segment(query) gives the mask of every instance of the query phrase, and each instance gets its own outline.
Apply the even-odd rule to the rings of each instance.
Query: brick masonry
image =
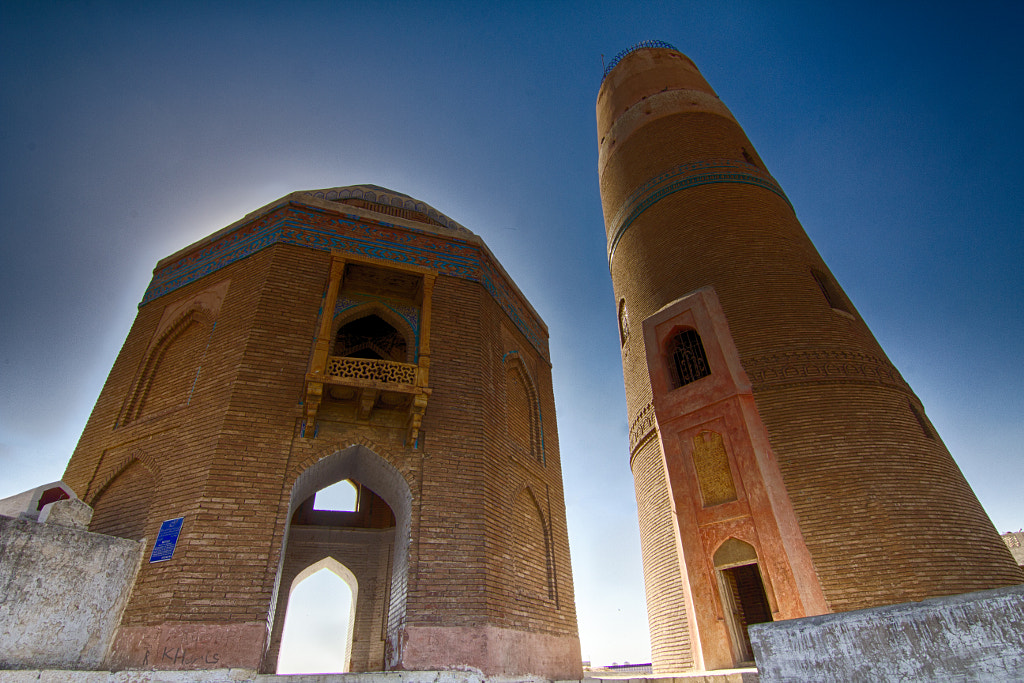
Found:
[[[885,355],[800,226],[793,209],[733,117],[688,58],[669,48],[641,48],[627,55],[606,75],[597,100],[600,182],[616,301],[630,323],[622,349],[631,449],[640,518],[655,673],[699,663],[690,644],[695,634],[681,635],[678,614],[685,607],[676,588],[679,534],[693,531],[676,527],[673,536],[665,531],[665,520],[672,520],[658,430],[641,323],[666,306],[701,288],[711,288],[719,300],[769,444],[761,452],[773,457],[829,610],[837,612],[1011,585],[1024,581],[975,496],[925,415],[924,408]]]
[[[359,618],[373,612],[377,641],[356,641],[352,664],[363,670],[475,667],[490,675],[535,673],[551,678],[577,678],[580,662],[546,328],[478,238],[459,226],[448,228],[413,211],[405,217],[296,192],[161,262],[65,473],[65,481],[95,508],[94,529],[146,540],[148,554],[162,520],[185,517],[173,560],[142,566],[110,660],[115,667],[171,669],[237,667],[274,671],[279,630],[274,628],[293,576],[322,556],[315,548],[364,544],[377,561],[350,569],[361,581],[357,628],[372,632]],[[429,362],[427,405],[414,438],[400,391],[366,395],[365,415],[349,391],[363,391],[359,383],[325,389],[319,412],[310,420],[308,378],[324,313],[349,315],[348,305],[325,306],[332,269],[341,259],[358,265],[364,281],[342,280],[338,301],[373,299],[382,315],[394,310],[422,369]],[[390,505],[395,525],[387,532],[328,526],[289,536],[289,524],[301,503],[318,489],[347,477],[362,483]],[[496,653],[518,638],[559,656],[521,662]],[[468,651],[454,647],[469,631],[493,646]]]

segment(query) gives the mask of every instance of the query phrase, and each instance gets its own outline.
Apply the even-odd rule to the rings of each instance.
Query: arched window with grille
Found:
[[[668,345],[668,353],[669,367],[673,383],[673,388],[679,388],[711,374],[704,348],[699,334],[694,329],[685,329],[673,336]]]

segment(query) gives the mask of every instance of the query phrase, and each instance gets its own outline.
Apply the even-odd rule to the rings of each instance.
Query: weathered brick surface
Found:
[[[652,663],[657,663],[659,672],[678,672],[693,668],[694,662],[685,605],[685,580],[680,567],[670,496],[663,457],[657,438],[649,439],[635,451],[632,461],[636,492],[652,653]]]
[[[325,395],[315,422],[303,437],[306,383],[331,271],[331,251],[277,242],[239,259],[218,262],[215,269],[143,304],[66,471],[66,481],[97,509],[94,529],[148,538],[147,553],[162,520],[185,517],[173,561],[143,565],[122,623],[131,638],[115,648],[114,661],[124,667],[153,665],[144,653],[191,623],[196,639],[230,639],[231,628],[276,627],[268,641],[232,655],[217,652],[218,665],[274,668],[287,590],[296,574],[325,555],[317,543],[299,535],[286,540],[293,488],[310,466],[358,445],[396,474],[395,489],[379,495],[409,495],[412,503],[394,533],[409,533],[407,541],[369,544],[374,567],[349,567],[368,587],[365,595],[381,629],[376,641],[359,642],[352,652],[357,669],[401,665],[401,632],[412,627],[495,627],[551,636],[561,649],[577,635],[550,367],[545,359],[546,340],[529,339],[506,311],[536,317],[496,266],[478,238],[466,233],[457,249],[487,265],[490,275],[435,272],[431,306],[429,400],[416,443],[411,443],[404,412],[382,409],[360,419],[353,403]],[[332,224],[321,201],[316,218],[344,233],[352,218],[371,225],[375,219],[364,211]],[[480,662],[449,662],[439,653],[436,666],[486,666]],[[157,270],[175,267],[188,254],[163,261]],[[387,274],[387,260],[369,264]],[[437,234],[453,243],[458,240],[443,230]]]
[[[832,276],[743,132],[687,59],[670,50],[642,49],[623,59],[604,82],[598,104],[602,197],[612,254],[611,271],[617,303],[624,301],[633,330],[623,343],[623,367],[642,531],[655,671],[666,671],[685,642],[668,615],[682,608],[678,594],[651,588],[672,579],[665,558],[671,553],[656,508],[668,504],[649,443],[640,445],[653,426],[647,417],[652,396],[640,323],[667,304],[699,288],[712,286],[719,298],[744,366],[829,607],[841,611],[1010,585],[1024,580],[944,445],[927,422],[922,407],[851,305],[848,313],[833,309],[812,271]],[[628,223],[619,210],[651,190],[644,184],[664,174],[689,185],[655,198]],[[721,173],[718,177],[695,178],[702,173]]]

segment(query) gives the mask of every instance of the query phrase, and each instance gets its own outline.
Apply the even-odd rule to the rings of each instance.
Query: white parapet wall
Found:
[[[825,615],[751,626],[749,631],[761,683],[801,681],[1024,681],[1024,585],[851,612]]]
[[[140,563],[142,543],[130,540],[92,533],[71,526],[0,516],[0,643],[0,669],[96,669],[103,666]],[[68,521],[76,524],[81,514],[76,511]],[[54,522],[66,516],[54,513]]]

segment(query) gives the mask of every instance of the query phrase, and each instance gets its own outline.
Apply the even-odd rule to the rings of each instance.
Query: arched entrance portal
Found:
[[[354,608],[351,642],[350,671],[384,671],[394,666],[400,651],[397,645],[405,619],[412,498],[407,482],[395,468],[368,448],[356,445],[325,457],[300,474],[292,488],[288,524],[279,567],[270,642],[261,668],[272,673],[276,667],[288,600],[288,589],[302,572],[330,557],[352,573],[358,587],[353,596]],[[356,511],[344,512],[313,509],[317,491],[348,479],[357,489]]]
[[[358,582],[354,574],[331,556],[315,563],[298,574],[291,584],[276,670],[280,674],[307,673],[344,673],[350,671],[355,607],[358,596]]]
[[[714,562],[722,605],[733,646],[735,665],[750,664],[754,662],[748,631],[750,625],[772,621],[772,612],[758,564],[756,551],[751,545],[731,537],[724,542],[714,554]]]

